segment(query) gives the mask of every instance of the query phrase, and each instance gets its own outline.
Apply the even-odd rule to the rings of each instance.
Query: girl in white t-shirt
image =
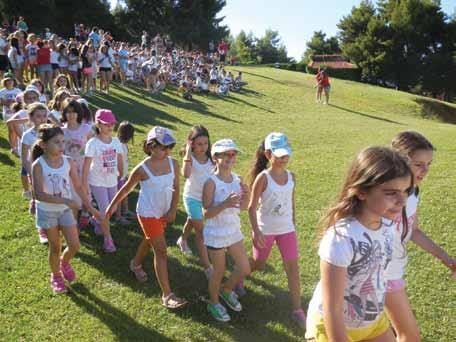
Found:
[[[184,151],[182,151],[183,159],[182,174],[186,180],[185,181],[183,196],[184,206],[188,216],[183,228],[183,232],[177,241],[177,245],[180,247],[181,251],[187,254],[192,254],[187,242],[193,227],[195,230],[195,241],[201,265],[203,266],[206,276],[209,277],[212,272],[212,267],[209,260],[207,249],[204,243],[203,234],[203,221],[202,198],[203,186],[214,170],[214,164],[211,157],[209,133],[207,129],[200,125],[192,127],[188,136]]]
[[[406,159],[397,152],[383,147],[369,147],[360,152],[351,164],[342,188],[335,202],[321,219],[322,235],[319,248],[321,278],[314,292],[308,308],[306,338],[318,341],[359,341],[372,340],[386,342],[394,342],[395,338],[383,309],[387,283],[385,276],[385,270],[392,258],[393,238],[392,221],[405,213],[405,203],[413,185],[412,173]]]
[[[409,158],[415,186],[414,190],[408,198],[406,206],[407,223],[403,224],[404,220],[400,219],[395,222],[394,231],[394,238],[393,257],[386,271],[388,286],[385,304],[387,313],[392,323],[399,341],[420,341],[420,332],[405,289],[404,275],[407,264],[407,252],[406,245],[410,240],[427,252],[433,255],[443,263],[456,275],[456,260],[450,256],[421,230],[418,219],[419,189],[418,187],[427,175],[432,162],[434,148],[430,141],[418,132],[412,131],[405,131],[398,134],[392,141],[392,148]]]
[[[117,121],[112,111],[105,109],[100,109],[96,111],[95,119],[97,130],[97,135],[89,140],[86,144],[82,180],[85,191],[90,190],[101,212],[105,212],[108,205],[114,197],[117,191],[117,186],[118,176],[123,174],[123,168],[122,147],[119,139],[113,136],[113,130],[114,126]],[[109,225],[103,226],[99,220],[94,221],[95,234],[104,236],[104,242],[103,247],[106,252],[111,253],[115,252],[116,248],[113,241],[110,230]]]
[[[128,177],[129,163],[128,153],[129,153],[128,143],[133,140],[134,136],[134,126],[128,121],[122,121],[119,125],[117,132],[117,136],[122,146],[123,172],[118,179],[118,190],[120,190],[126,182]],[[123,224],[129,224],[128,216],[132,216],[135,214],[129,211],[128,206],[128,198],[125,198],[122,202],[118,209],[116,213],[116,220]]]
[[[169,155],[176,142],[170,130],[156,125],[151,130],[143,144],[143,151],[149,156],[133,169],[127,181],[113,199],[106,210],[104,226],[108,226],[110,217],[116,212],[118,206],[140,182],[140,190],[137,205],[137,217],[144,234],[144,238],[138,247],[135,258],[130,263],[130,270],[134,273],[137,280],[144,283],[147,279],[147,275],[141,266],[151,247],[154,252],[154,266],[156,277],[162,292],[162,305],[170,309],[176,309],[186,304],[185,300],[177,297],[171,290],[168,275],[166,244],[164,233],[166,224],[175,221],[179,196],[179,179],[178,164],[176,160],[172,159]]]
[[[15,102],[16,97],[22,91],[16,87],[17,83],[12,75],[7,74],[1,82],[2,86],[2,89],[0,89],[0,100],[3,107],[3,119],[6,123],[13,115],[13,113],[10,108],[10,105]]]
[[[259,147],[250,173],[252,193],[249,205],[249,216],[253,234],[253,261],[250,266],[252,271],[264,269],[274,243],[276,243],[280,251],[288,280],[292,306],[292,318],[300,327],[305,328],[305,314],[302,308],[300,293],[300,282],[298,262],[298,245],[295,227],[294,197],[296,180],[295,175],[286,169],[291,153],[291,148],[285,135],[281,133],[273,133],[269,134]],[[236,292],[241,296],[244,292],[242,282]]]
[[[32,151],[33,162],[32,169],[33,188],[37,203],[36,222],[37,228],[45,231],[49,244],[49,262],[51,270],[51,287],[54,293],[62,293],[67,291],[64,279],[71,283],[77,277],[70,261],[78,251],[80,246],[78,230],[71,210],[79,206],[72,198],[70,183],[74,185],[75,190],[82,199],[85,206],[97,217],[101,218],[100,213],[93,208],[82,188],[75,166],[71,160],[63,155],[64,143],[64,135],[61,127],[44,124],[38,130],[38,139]],[[66,241],[66,247],[61,256],[61,243],[60,230]]]
[[[62,102],[62,116],[61,121],[63,125],[63,130],[65,138],[65,155],[72,159],[77,169],[78,176],[82,179],[82,174],[85,148],[87,143],[94,135],[91,125],[83,123],[83,114],[81,106],[77,100],[68,98]],[[78,215],[81,207],[74,211],[74,215],[77,220],[79,216],[80,223],[79,228],[85,228],[88,223],[88,216],[84,210],[80,216]],[[74,199],[81,205],[83,204],[72,187]]]
[[[230,139],[223,139],[213,143],[211,151],[216,167],[215,173],[204,183],[202,199],[204,211],[204,216],[206,220],[203,232],[204,240],[213,267],[213,271],[209,278],[209,300],[207,309],[214,319],[224,322],[230,321],[230,317],[225,308],[219,301],[219,297],[223,299],[224,303],[233,310],[237,312],[243,310],[233,290],[236,284],[250,273],[250,266],[243,243],[243,236],[240,228],[240,211],[247,209],[249,194],[248,188],[232,170],[236,162],[238,149],[235,143]],[[230,254],[235,264],[233,272],[222,286],[222,280],[225,272],[226,252]]]

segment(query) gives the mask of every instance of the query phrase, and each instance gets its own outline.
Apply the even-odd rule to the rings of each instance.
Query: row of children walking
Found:
[[[399,134],[393,141],[392,148],[370,147],[360,152],[353,160],[340,194],[321,221],[322,235],[319,250],[321,261],[321,279],[310,302],[307,317],[307,338],[319,341],[359,341],[363,340],[394,341],[394,336],[389,326],[390,320],[400,340],[419,336],[419,330],[406,295],[403,277],[406,265],[406,243],[411,240],[441,260],[452,272],[456,272],[456,262],[421,231],[416,214],[420,182],[427,176],[434,149],[431,143],[419,133],[406,131]],[[190,132],[183,154],[182,174],[186,178],[183,197],[188,217],[178,244],[183,252],[190,253],[187,242],[190,232],[194,228],[197,251],[208,281],[209,298],[207,308],[211,316],[220,321],[230,321],[230,315],[226,307],[236,312],[243,310],[239,298],[246,294],[242,280],[256,270],[263,269],[275,241],[279,249],[287,276],[292,306],[291,317],[303,328],[306,324],[306,316],[301,304],[294,197],[296,176],[287,169],[292,149],[283,133],[270,133],[258,147],[247,185],[234,171],[239,148],[232,139],[222,139],[211,145],[207,129],[196,125]],[[97,135],[90,140],[86,147],[81,185],[73,165],[64,155],[64,134],[60,127],[40,126],[33,156],[32,174],[34,191],[38,203],[63,204],[54,210],[38,205],[37,226],[46,229],[49,239],[53,290],[57,293],[67,290],[63,277],[68,281],[75,280],[75,273],[69,262],[79,247],[77,229],[69,208],[78,208],[70,196],[74,191],[80,196],[85,208],[95,216],[97,229],[103,232],[106,252],[112,252],[116,249],[109,230],[109,220],[139,182],[140,188],[136,212],[144,236],[129,267],[139,282],[148,280],[142,265],[151,247],[154,252],[154,268],[162,293],[162,305],[174,310],[187,304],[186,300],[173,294],[168,277],[165,226],[175,220],[179,198],[179,164],[169,155],[177,142],[170,130],[156,126],[148,134],[143,146],[146,158],[132,170],[124,184],[116,191],[118,174],[124,174],[121,146],[112,135],[116,118],[110,110],[98,110],[96,116]],[[240,210],[248,210],[253,236],[253,259],[249,261],[244,245],[240,221]],[[60,240],[54,239],[60,227],[67,240],[67,248],[60,258]],[[235,265],[228,279],[223,284],[227,252]],[[98,205],[98,211],[90,205],[87,194],[89,185]],[[38,180],[42,175],[62,181],[42,181]],[[102,179],[113,179],[113,184],[97,183]],[[71,183],[75,191],[64,187]]]

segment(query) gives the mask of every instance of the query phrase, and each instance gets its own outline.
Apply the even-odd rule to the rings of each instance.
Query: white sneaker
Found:
[[[47,244],[48,242],[48,240],[46,232],[44,229],[38,229],[39,242],[42,244]]]
[[[182,236],[180,236],[176,243],[176,244],[184,254],[188,255],[192,255],[193,254],[191,250],[188,245],[187,241],[183,239],[182,240]]]

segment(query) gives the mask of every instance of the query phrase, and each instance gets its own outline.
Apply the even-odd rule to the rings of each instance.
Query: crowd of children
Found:
[[[298,242],[299,223],[295,219],[295,199],[296,175],[286,168],[293,152],[285,134],[274,132],[266,136],[256,150],[247,182],[234,172],[239,148],[232,139],[221,139],[211,145],[209,131],[201,125],[192,127],[182,150],[182,165],[170,155],[177,142],[172,131],[157,125],[150,130],[143,144],[145,159],[129,171],[128,143],[134,137],[134,126],[128,121],[121,122],[115,135],[116,116],[110,109],[100,109],[92,116],[87,101],[79,95],[82,87],[78,80],[80,62],[86,91],[92,90],[95,73],[93,63],[99,63],[100,80],[104,91],[109,92],[110,72],[117,67],[126,74],[120,80],[132,79],[138,70],[149,90],[156,91],[163,82],[180,82],[179,86],[187,98],[195,87],[204,92],[244,85],[241,76],[236,80],[201,54],[168,51],[168,44],[155,45],[153,49],[110,42],[107,36],[92,29],[89,42],[78,46],[78,42],[41,42],[66,56],[68,64],[62,67],[59,55],[57,68],[37,67],[38,74],[57,72],[51,80],[35,79],[30,67],[30,83],[23,91],[16,86],[24,73],[4,74],[0,96],[11,150],[21,161],[20,174],[24,197],[30,199],[30,211],[35,217],[40,242],[49,244],[49,262],[51,273],[51,287],[54,293],[67,292],[67,283],[76,279],[76,273],[70,262],[80,248],[79,230],[93,225],[95,234],[103,236],[103,250],[113,254],[117,248],[111,234],[109,221],[113,218],[126,225],[135,216],[128,208],[127,195],[139,184],[140,190],[136,208],[136,216],[144,236],[128,266],[138,281],[145,282],[148,277],[142,266],[149,251],[153,250],[155,275],[162,292],[162,304],[169,309],[177,309],[189,303],[172,291],[169,279],[165,228],[175,220],[180,197],[179,174],[184,176],[183,203],[188,216],[177,244],[183,253],[193,254],[187,240],[194,229],[197,254],[208,282],[207,310],[214,319],[225,322],[231,319],[228,308],[236,313],[243,309],[240,298],[248,294],[243,280],[253,272],[263,269],[275,242],[281,254],[291,299],[291,318],[301,327],[307,327],[306,338],[318,341],[395,341],[391,324],[399,341],[417,341],[420,337],[418,326],[406,294],[404,276],[407,260],[406,244],[411,241],[439,259],[456,275],[456,261],[422,232],[418,219],[419,186],[426,176],[433,159],[434,146],[423,135],[412,131],[400,132],[392,141],[391,147],[370,147],[363,150],[353,160],[338,198],[321,219],[321,237],[319,247],[321,278],[315,290],[306,315],[301,303]],[[241,229],[240,213],[243,209],[248,212],[252,236],[252,260],[248,258]],[[230,275],[225,281],[227,253],[234,265]],[[66,239],[66,248],[61,252],[61,233]],[[50,90],[54,96],[48,103],[46,95]]]
[[[174,84],[185,98],[190,99],[192,92],[206,93],[210,91],[225,96],[231,91],[239,91],[245,84],[240,73],[236,76],[224,70],[224,61],[217,52],[186,51],[178,48],[167,38],[161,38],[159,34],[152,40],[152,44],[143,41],[140,45],[114,41],[110,33],[96,27],[89,33],[77,24],[74,38],[64,39],[53,33],[47,38],[43,38],[36,34],[19,29],[11,33],[0,27],[0,79],[8,69],[14,75],[21,87],[30,80],[37,78],[44,84],[43,94],[50,94],[56,89],[51,82],[60,74],[65,75],[69,81],[67,86],[72,92],[91,96],[96,89],[96,78],[100,79],[100,92],[109,93],[110,84],[114,77],[122,86],[128,81],[134,83],[144,85],[145,89],[153,93],[164,90],[169,84]]]

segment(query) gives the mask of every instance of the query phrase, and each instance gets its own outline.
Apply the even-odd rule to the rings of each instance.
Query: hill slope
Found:
[[[96,96],[91,99],[92,106],[111,108],[119,118],[131,120],[137,131],[130,157],[130,168],[143,158],[141,143],[151,126],[159,124],[173,128],[180,143],[184,143],[190,127],[200,122],[210,130],[212,141],[226,136],[235,139],[244,152],[239,158],[237,173],[245,176],[258,143],[271,131],[283,131],[288,135],[294,150],[290,168],[297,176],[296,213],[300,247],[300,264],[303,303],[306,307],[318,279],[318,260],[315,247],[315,227],[319,213],[335,196],[349,160],[363,147],[375,144],[387,145],[393,136],[401,130],[415,129],[426,135],[437,148],[434,164],[422,188],[421,222],[424,230],[456,256],[456,238],[454,232],[456,221],[456,171],[455,166],[456,107],[396,91],[340,80],[332,80],[331,105],[325,106],[314,103],[314,79],[309,75],[261,67],[235,67],[235,71],[242,70],[248,85],[242,93],[225,98],[196,96],[194,102],[187,102],[171,91],[152,96],[135,87],[115,88],[110,96]],[[254,274],[246,283],[248,296],[242,299],[245,310],[239,314],[233,314],[229,325],[212,322],[199,298],[207,293],[205,279],[195,257],[186,258],[178,250],[175,243],[186,217],[181,204],[177,220],[167,231],[171,283],[176,293],[189,299],[191,306],[177,313],[167,312],[159,303],[160,292],[153,273],[150,258],[145,266],[150,281],[139,285],[128,272],[128,264],[142,235],[136,224],[126,227],[113,226],[112,231],[119,250],[115,255],[105,255],[101,249],[101,241],[91,232],[83,231],[81,235],[82,248],[73,263],[79,278],[68,296],[52,296],[48,286],[47,249],[38,244],[33,220],[27,213],[27,203],[20,198],[19,163],[8,151],[6,127],[0,127],[0,174],[3,178],[0,199],[0,276],[2,287],[0,298],[0,341],[55,340],[66,335],[69,340],[234,341],[303,341],[303,334],[290,323],[286,280],[278,251],[274,249],[266,272]],[[445,267],[412,246],[407,277],[408,291],[426,341],[456,341],[456,283],[450,280]],[[243,214],[243,230],[246,237],[245,244],[250,253],[251,246],[247,216]],[[132,193],[130,207],[134,208],[136,195]],[[179,160],[177,147],[173,154]]]

